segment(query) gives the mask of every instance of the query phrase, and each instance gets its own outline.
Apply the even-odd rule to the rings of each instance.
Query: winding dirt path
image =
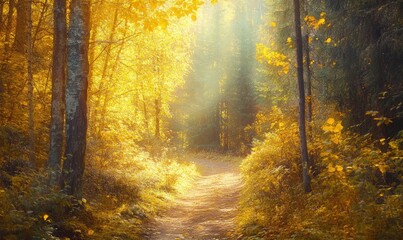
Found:
[[[239,172],[239,163],[223,162],[204,159],[193,160],[200,170],[202,176],[194,182],[194,187],[177,198],[172,207],[168,209],[164,215],[156,220],[156,224],[152,229],[148,239],[155,240],[168,240],[187,239],[208,240],[221,239],[219,240],[234,239],[232,232],[235,225],[234,219],[237,211],[237,204],[242,184]]]

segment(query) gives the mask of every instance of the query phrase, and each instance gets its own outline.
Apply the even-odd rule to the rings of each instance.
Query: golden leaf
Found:
[[[90,229],[89,229],[87,233],[89,236],[93,235],[94,234],[94,230]]]
[[[386,172],[389,168],[387,165],[383,164],[379,164],[378,167],[381,173],[383,174],[387,173]]]
[[[333,129],[333,127],[328,125],[324,125],[326,126],[322,126],[322,130],[326,132],[331,132]]]
[[[303,19],[309,24],[311,24],[316,21],[316,18],[313,16],[307,15],[309,16],[307,16]]]
[[[276,27],[277,25],[277,23],[273,21],[271,23],[270,21],[270,25],[273,27]]]
[[[323,18],[320,18],[317,23],[317,25],[322,25],[327,21]]]
[[[394,141],[392,141],[387,144],[393,149],[398,149],[399,148],[398,144]]]
[[[340,142],[340,135],[339,134],[335,134],[331,136],[331,141],[336,144],[339,144]]]
[[[331,43],[332,41],[332,39],[330,37],[328,38],[323,42],[327,43]]]
[[[342,131],[343,127],[340,121],[339,124],[338,122],[333,131],[336,133],[338,133]]]
[[[48,214],[44,214],[43,217],[44,222],[45,221],[48,220],[49,216]]]
[[[336,170],[336,168],[331,165],[333,164],[329,164],[327,168],[328,168],[328,172],[331,173],[335,172]]]
[[[330,152],[326,151],[327,152],[320,152],[320,157],[325,157],[330,155]]]
[[[370,115],[374,117],[375,116],[380,112],[377,111],[366,111],[365,115]]]
[[[343,167],[339,165],[336,165],[336,169],[338,172],[342,172],[343,171]]]
[[[327,119],[326,123],[331,125],[335,123],[335,119],[334,118],[330,118],[328,119]]]

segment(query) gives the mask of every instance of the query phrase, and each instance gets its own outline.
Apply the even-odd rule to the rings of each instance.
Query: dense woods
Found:
[[[113,0],[54,0],[0,0],[0,239],[152,239],[148,226],[169,207],[169,202],[193,187],[201,173],[192,159],[222,159],[235,163],[239,156],[244,158],[240,166],[243,182],[231,239],[399,239],[402,231],[403,89],[403,3],[399,0],[210,0]],[[205,239],[201,236],[184,236],[180,239]]]

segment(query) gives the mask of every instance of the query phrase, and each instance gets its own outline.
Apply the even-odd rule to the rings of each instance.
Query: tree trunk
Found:
[[[66,102],[66,144],[65,159],[63,165],[62,186],[66,193],[79,198],[82,196],[83,178],[85,163],[86,140],[87,128],[87,104],[88,72],[89,67],[88,58],[88,54],[90,30],[90,4],[89,0],[72,0],[70,8],[70,27],[68,35],[67,73]]]
[[[13,19],[13,14],[14,10],[15,0],[9,0],[7,17],[6,19],[4,33],[4,52],[0,58],[0,121],[6,120],[7,111],[5,104],[5,98],[6,90],[10,82],[9,77],[9,61],[11,53],[11,49],[10,44],[12,27]]]
[[[10,51],[10,47],[11,35],[13,20],[13,16],[15,5],[15,0],[9,0],[9,7],[7,15],[7,20],[5,28],[5,37],[4,42],[5,42],[4,46],[6,54]]]
[[[0,0],[0,36],[2,36],[3,26],[3,13],[5,0]]]
[[[48,162],[49,168],[49,183],[54,186],[59,182],[61,166],[61,161],[63,150],[63,136],[64,122],[65,100],[66,65],[66,41],[67,37],[66,16],[66,0],[54,0],[54,27],[53,50],[52,81],[52,100],[51,115],[50,138],[50,149]]]
[[[307,92],[306,96],[307,104],[307,111],[308,131],[309,141],[313,142],[312,141],[313,135],[313,110],[312,103],[313,99],[312,92],[312,78],[310,53],[309,40],[309,31],[307,28],[306,33],[306,39],[305,37],[306,44],[305,51],[306,71],[306,75],[307,79],[306,80]],[[315,163],[313,158],[309,158],[308,161],[308,167],[312,172],[315,176],[317,174],[317,170],[315,166]]]
[[[119,64],[120,60],[120,56],[123,50],[125,44],[125,40],[123,40],[119,48],[116,54],[116,57],[114,63],[111,68],[109,76],[109,83],[116,83],[116,81],[113,81],[114,77],[114,75],[116,72],[117,67]],[[105,125],[105,117],[107,112],[107,108],[109,103],[111,93],[107,91],[104,98],[102,109],[102,113],[103,117],[100,120],[100,121],[99,125],[101,129],[103,129]],[[122,40],[126,37],[127,29],[127,25],[128,21],[126,19],[125,24],[124,31],[122,36]],[[116,22],[113,27],[114,29],[118,26]],[[117,19],[117,11],[116,14],[116,21]],[[108,84],[108,88],[110,87]]]
[[[309,26],[305,25],[305,31],[306,35],[304,39],[304,43],[305,43],[304,47],[305,53],[305,57],[306,79],[306,84],[307,92],[306,96],[307,106],[307,112],[308,130],[309,128],[308,134],[310,141],[312,137],[313,114],[312,105],[313,98],[312,100],[312,75],[311,66],[310,51],[309,34],[310,36]],[[304,13],[303,11],[304,16],[308,16],[309,15],[308,10],[308,3],[306,0],[301,3],[304,5]]]
[[[33,65],[32,58],[33,51],[32,30],[32,0],[28,0],[26,7],[27,25],[26,40],[27,50],[26,54],[27,64],[27,74],[28,92],[29,114],[29,157],[30,163],[34,166],[36,166],[35,146],[34,111],[34,91],[33,80],[32,63]]]
[[[309,159],[307,145],[306,137],[305,120],[305,91],[304,87],[303,66],[303,49],[301,29],[300,12],[300,4],[299,0],[294,0],[294,8],[295,26],[295,30],[297,47],[296,51],[297,57],[297,73],[298,77],[299,97],[299,126],[300,140],[302,167],[303,183],[304,189],[306,193],[311,192],[311,188],[309,172]]]
[[[18,3],[16,4],[17,16],[15,32],[15,36],[13,46],[14,50],[21,53],[25,53],[28,49],[27,48],[28,42],[27,44],[28,38],[27,40],[28,22],[29,15],[28,11],[30,0],[18,0]]]
[[[93,123],[95,125],[96,129],[96,135],[99,137],[102,131],[103,126],[102,126],[101,122],[103,122],[104,114],[104,112],[99,113],[99,109],[101,109],[101,99],[103,94],[106,102],[108,88],[107,86],[107,82],[106,78],[108,75],[108,71],[110,64],[112,45],[115,37],[116,29],[118,22],[118,9],[116,9],[114,15],[114,19],[111,28],[111,33],[110,33],[107,45],[105,49],[105,57],[101,75],[100,83],[99,84],[97,101],[95,102],[94,106]],[[97,116],[100,115],[100,119],[99,116]]]
[[[306,43],[305,52],[306,67],[307,75],[306,73],[307,81],[306,79],[307,93],[306,97],[307,101],[307,108],[308,106],[307,113],[307,119],[309,126],[310,134],[312,131],[312,123],[313,119],[312,106],[312,87],[311,74],[312,76],[311,68],[311,64],[309,42],[309,32],[307,29],[306,40],[305,38]]]
[[[38,18],[37,24],[33,33],[33,37],[32,42],[33,49],[35,49],[35,45],[38,39],[38,35],[43,27],[44,22],[46,18],[47,12],[48,14],[48,8],[50,7],[50,3],[49,5],[48,0],[45,0],[43,3],[43,5],[41,11],[39,15],[39,20]]]
[[[1,38],[3,30],[3,13],[5,0],[0,0],[0,40],[1,42]],[[4,85],[3,76],[1,76],[5,73],[1,74],[0,72],[0,106],[4,106],[3,105],[3,101]],[[0,110],[0,123],[3,116],[1,107]],[[3,67],[1,63],[0,67],[1,70],[3,70],[2,67]],[[4,59],[0,58],[0,64],[2,61]]]

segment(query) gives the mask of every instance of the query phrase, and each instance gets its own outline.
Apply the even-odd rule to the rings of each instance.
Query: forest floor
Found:
[[[237,159],[231,159],[224,161],[221,159],[205,159],[197,158],[190,161],[195,163],[201,173],[200,177],[196,179],[192,187],[187,191],[181,194],[172,202],[170,207],[158,217],[147,228],[147,239],[154,240],[165,240],[188,239],[209,240],[218,239],[222,240],[229,239],[234,239],[233,232],[235,225],[235,218],[237,214],[237,209],[242,183],[239,168],[240,161]]]

